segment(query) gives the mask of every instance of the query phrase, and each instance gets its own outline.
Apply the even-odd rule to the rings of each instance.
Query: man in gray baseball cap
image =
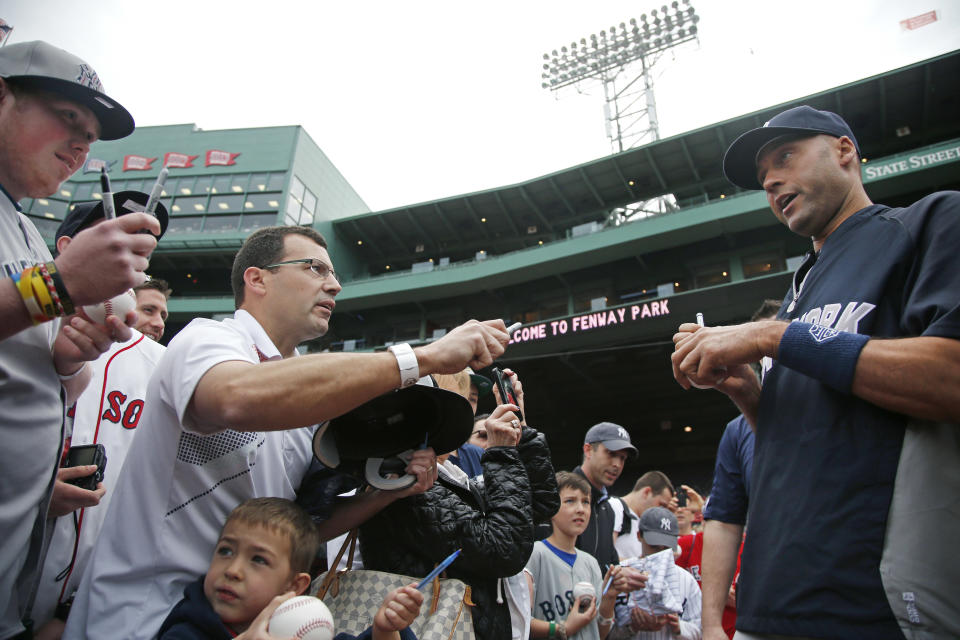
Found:
[[[577,539],[576,547],[594,556],[605,574],[608,566],[620,562],[613,539],[615,515],[610,505],[607,489],[615,483],[622,471],[628,455],[637,455],[637,450],[631,443],[629,434],[625,428],[611,422],[602,422],[590,427],[584,439],[582,464],[574,470],[591,484],[591,505],[589,521],[585,530]],[[646,580],[639,572],[625,567],[621,574],[628,582],[626,589],[631,591],[642,587]]]
[[[143,283],[150,253],[161,230],[156,217],[134,212],[81,232],[55,261],[44,239],[20,208],[21,199],[50,197],[83,164],[94,140],[121,138],[134,130],[133,118],[120,104],[106,95],[94,69],[75,56],[41,41],[12,44],[0,48],[0,416],[0,438],[5,444],[0,450],[0,527],[5,539],[0,551],[0,639],[21,634],[30,616],[31,594],[43,561],[44,525],[61,452],[64,403],[70,405],[91,380],[87,362],[95,360],[116,341],[130,340],[135,313],[125,318],[108,317],[105,326],[97,326],[72,313],[76,306],[98,303]],[[136,233],[144,228],[153,235]]]
[[[91,110],[100,124],[100,140],[122,139],[134,131],[134,118],[119,102],[108,96],[95,70],[84,61],[70,53],[42,41],[33,41],[5,46],[0,51],[0,77],[26,87],[30,87],[62,96]]]

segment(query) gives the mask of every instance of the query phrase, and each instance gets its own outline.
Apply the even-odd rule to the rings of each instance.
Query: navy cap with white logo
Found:
[[[638,528],[647,543],[654,546],[663,546],[672,548],[676,545],[679,534],[679,526],[676,517],[668,508],[658,507],[651,507],[644,511],[639,520]]]
[[[809,106],[803,105],[785,111],[773,117],[761,127],[748,131],[737,138],[726,151],[723,161],[723,171],[728,180],[735,185],[746,189],[759,190],[763,189],[757,178],[757,156],[763,147],[777,138],[789,135],[802,134],[824,134],[839,138],[845,136],[851,139],[859,155],[860,151],[858,142],[848,124],[838,115],[832,112],[817,110]]]
[[[584,443],[587,444],[599,443],[604,445],[608,449],[612,451],[617,451],[627,449],[632,456],[638,453],[636,448],[632,445],[630,436],[626,429],[619,425],[609,422],[601,422],[590,428],[585,436]]]
[[[61,95],[90,109],[100,123],[101,131],[99,138],[103,140],[121,139],[134,131],[134,119],[125,108],[107,95],[95,70],[81,59],[68,52],[41,41],[31,41],[0,47],[0,77]]]

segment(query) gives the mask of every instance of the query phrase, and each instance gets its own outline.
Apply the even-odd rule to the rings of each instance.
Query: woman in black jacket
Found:
[[[475,606],[471,612],[478,640],[503,640],[511,637],[511,623],[506,594],[501,580],[522,571],[532,551],[535,523],[549,520],[560,507],[550,453],[544,436],[534,429],[521,425],[513,412],[518,406],[506,404],[497,407],[486,422],[489,444],[481,459],[483,482],[470,481],[460,469],[448,462],[440,466],[437,482],[426,492],[396,501],[361,526],[359,535],[365,568],[415,576],[425,575],[457,548],[463,549],[460,556],[445,572],[448,577],[460,579],[471,587],[471,596]]]

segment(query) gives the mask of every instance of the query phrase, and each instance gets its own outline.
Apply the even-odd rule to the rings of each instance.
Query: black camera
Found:
[[[89,465],[97,465],[97,470],[91,475],[73,479],[66,481],[89,491],[96,490],[98,484],[103,481],[107,459],[105,448],[102,444],[72,446],[69,450],[64,466],[71,467]]]

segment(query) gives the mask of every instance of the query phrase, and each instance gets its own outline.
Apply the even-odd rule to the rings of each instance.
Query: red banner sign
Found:
[[[234,165],[236,157],[242,154],[238,153],[234,153],[220,150],[208,150],[206,153],[206,166],[215,166],[213,165],[225,166]]]
[[[908,30],[913,30],[932,23],[938,20],[937,11],[933,10],[901,21],[900,24],[903,29]]]
[[[199,156],[195,155],[191,155],[175,152],[167,152],[164,157],[164,166],[171,168],[189,168],[193,167],[192,162]]]
[[[123,171],[147,171],[152,170],[152,163],[158,159],[156,157],[152,158],[136,155],[124,155]]]

